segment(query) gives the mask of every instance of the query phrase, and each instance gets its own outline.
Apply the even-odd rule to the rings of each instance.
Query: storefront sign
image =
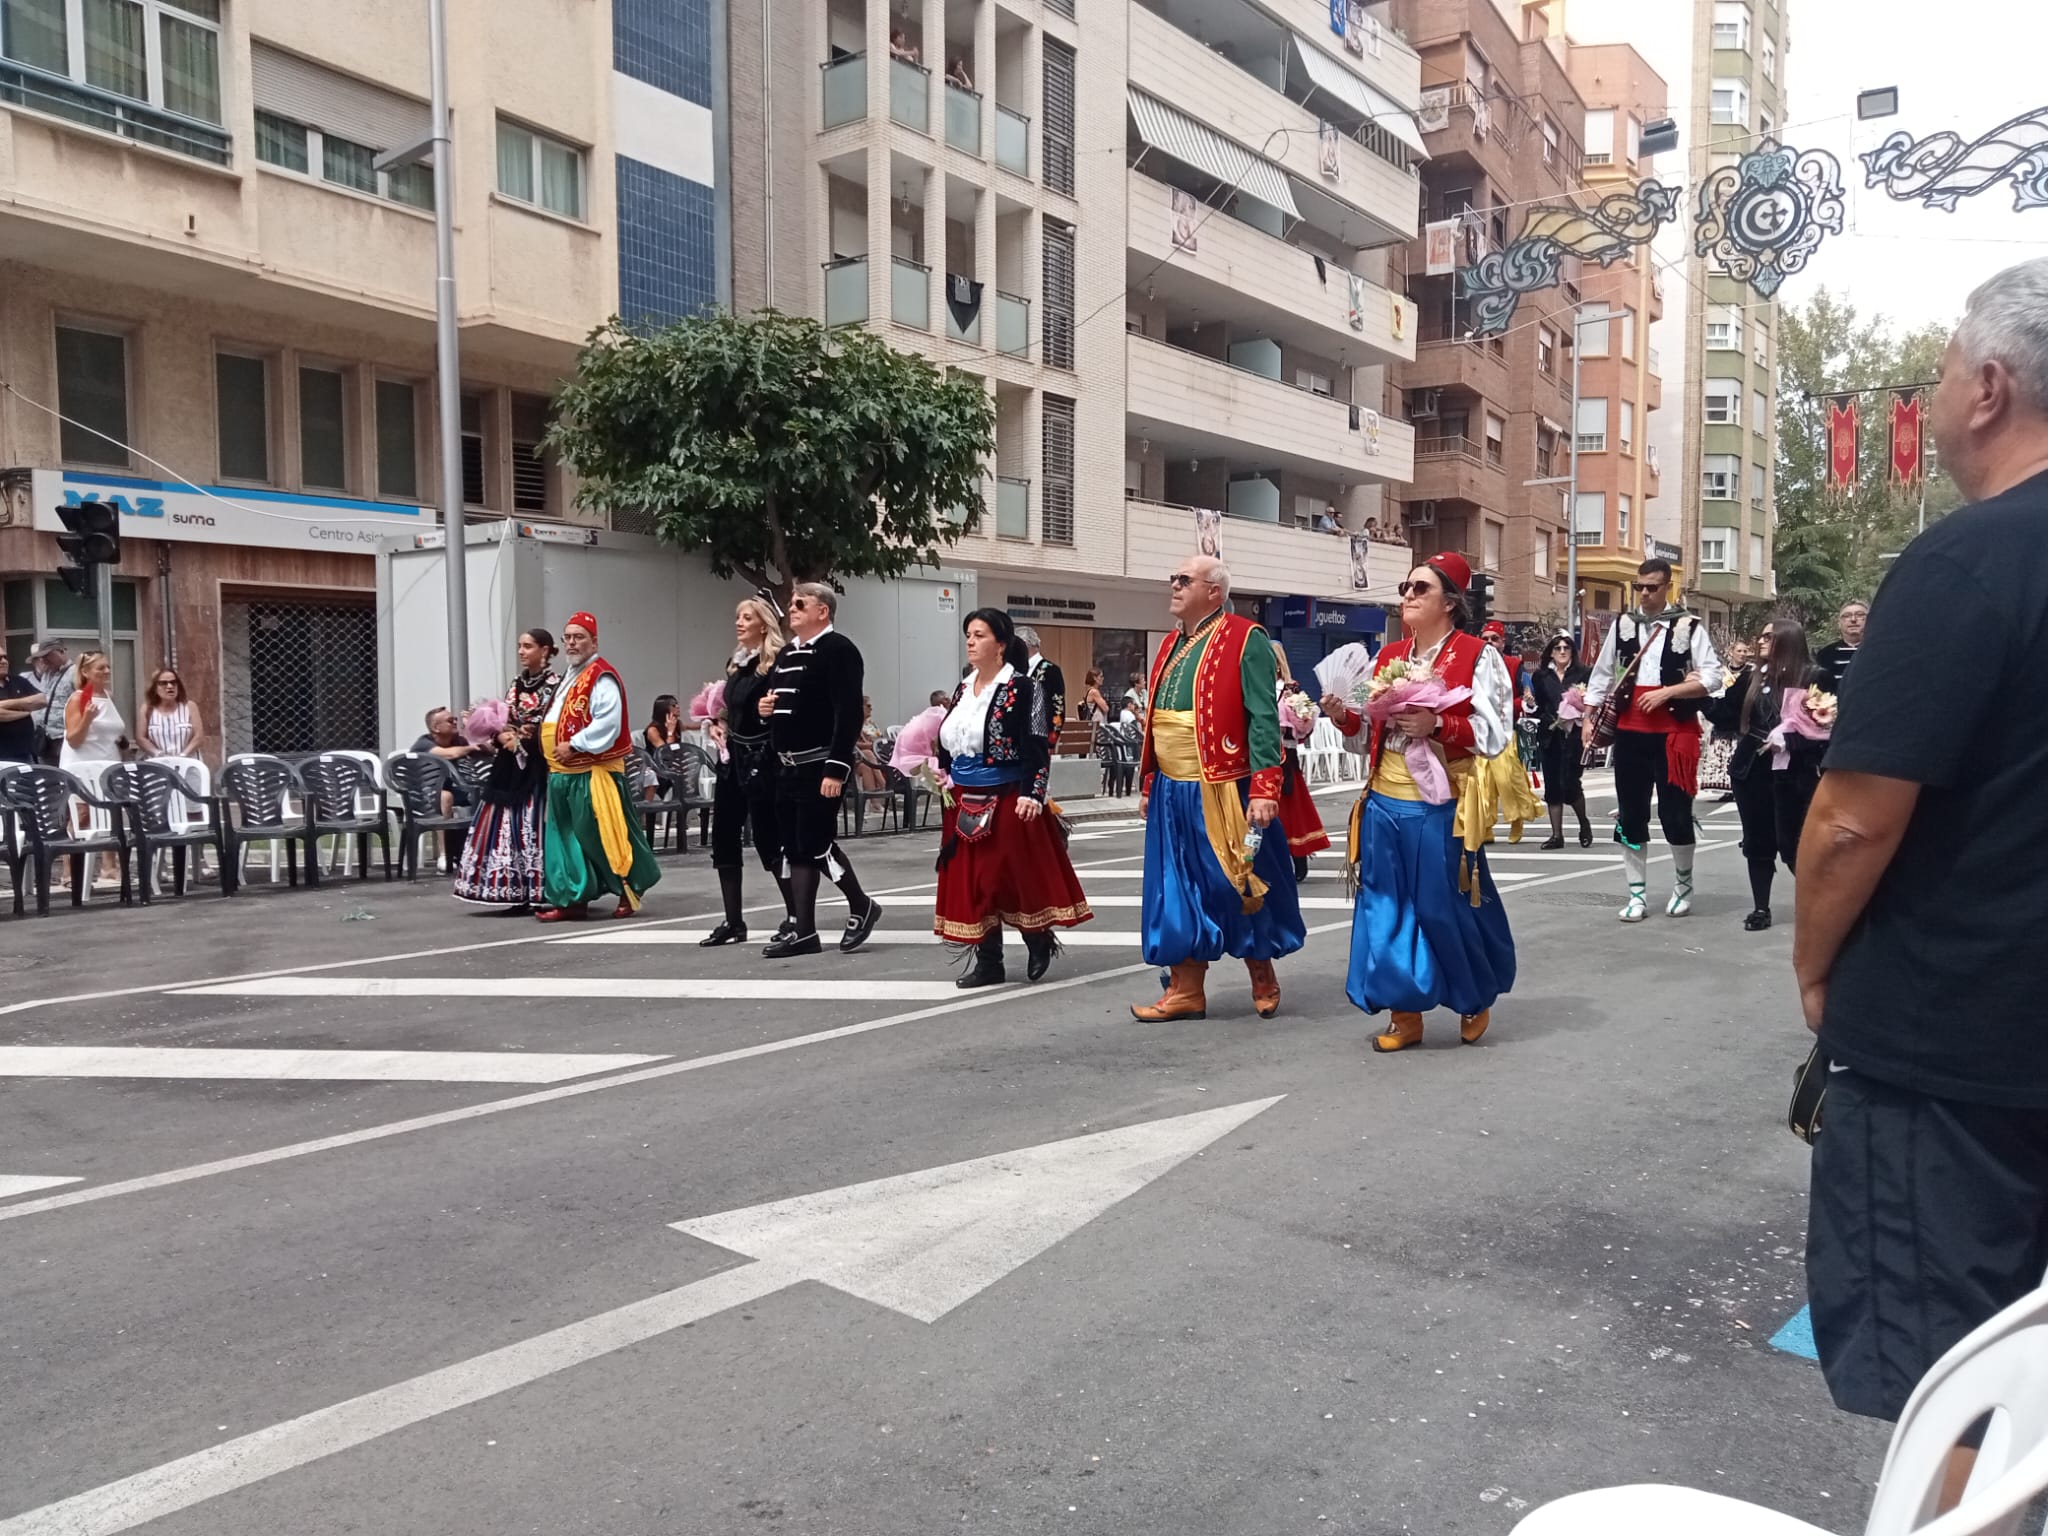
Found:
[[[1304,596],[1285,596],[1268,599],[1264,623],[1270,630],[1305,629],[1320,631],[1339,631],[1361,635],[1378,635],[1386,630],[1386,617],[1383,609],[1370,605],[1333,603]]]
[[[113,503],[119,511],[121,530],[127,537],[289,549],[325,550],[372,555],[382,539],[414,535],[436,519],[432,508],[219,486],[196,490],[184,484],[86,472],[36,470],[32,480],[33,525],[38,531],[59,532],[64,528],[56,509],[92,498]]]
[[[1017,594],[1012,592],[1005,597],[1005,610],[1012,619],[1036,620],[1082,624],[1095,624],[1097,606],[1095,600],[1068,596]]]

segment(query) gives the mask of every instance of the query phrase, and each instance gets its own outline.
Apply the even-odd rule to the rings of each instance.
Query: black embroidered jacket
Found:
[[[849,779],[863,715],[863,660],[855,643],[835,628],[808,644],[794,639],[779,652],[767,686],[777,693],[770,723],[773,748],[782,753],[824,753],[826,777]]]
[[[1041,654],[1032,665],[1029,674],[1045,696],[1050,748],[1056,753],[1060,742],[1066,711],[1067,690],[1063,670]]]
[[[1048,796],[1051,752],[1047,693],[1028,676],[1015,675],[999,686],[998,696],[990,703],[981,762],[990,769],[1019,764],[1024,772],[1019,791],[1043,804]],[[941,770],[950,773],[953,758],[943,745],[935,746]],[[956,689],[947,711],[959,704],[972,679],[972,673]]]

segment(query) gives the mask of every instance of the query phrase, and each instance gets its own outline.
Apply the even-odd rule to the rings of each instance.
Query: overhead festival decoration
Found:
[[[1638,245],[1651,241],[1666,222],[1676,220],[1680,191],[1649,178],[1632,190],[1610,193],[1590,210],[1548,206],[1532,210],[1519,237],[1500,251],[1490,252],[1458,273],[1462,296],[1472,303],[1471,333],[1481,337],[1507,330],[1523,294],[1559,284],[1566,255],[1608,266]]]
[[[1786,277],[1802,270],[1826,234],[1840,234],[1844,226],[1844,193],[1839,160],[1824,150],[1795,150],[1767,137],[1759,148],[1708,175],[1700,187],[1695,254],[1715,258],[1728,273],[1768,300],[1775,295]]]
[[[1904,131],[1893,133],[1880,147],[1861,156],[1869,188],[1881,187],[1893,200],[1921,203],[1929,209],[1953,213],[1960,198],[1976,196],[2008,180],[2012,184],[2015,212],[2048,206],[2048,106],[2016,116],[1966,144],[1958,134],[1944,130],[1916,140]]]
[[[1900,391],[1892,398],[1890,428],[1890,472],[1893,483],[1900,486],[1912,486],[1920,480],[1923,470],[1923,398],[1917,391]]]
[[[1857,485],[1860,447],[1859,401],[1855,395],[1844,395],[1826,400],[1827,490],[1839,494],[1849,494]]]

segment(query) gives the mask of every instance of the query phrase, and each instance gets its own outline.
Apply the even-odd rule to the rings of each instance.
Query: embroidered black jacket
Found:
[[[1051,753],[1047,692],[1025,675],[1012,675],[989,706],[981,763],[992,769],[1017,764],[1024,771],[1019,791],[1043,804],[1048,796]],[[935,747],[942,771],[950,772],[953,758],[943,745]],[[971,673],[957,688],[947,710],[957,707],[971,680]]]

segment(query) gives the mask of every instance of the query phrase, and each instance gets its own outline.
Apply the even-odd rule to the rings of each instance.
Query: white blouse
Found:
[[[942,724],[938,740],[951,757],[980,757],[985,749],[988,713],[997,694],[1014,675],[1014,669],[1006,663],[977,696],[971,679]]]

